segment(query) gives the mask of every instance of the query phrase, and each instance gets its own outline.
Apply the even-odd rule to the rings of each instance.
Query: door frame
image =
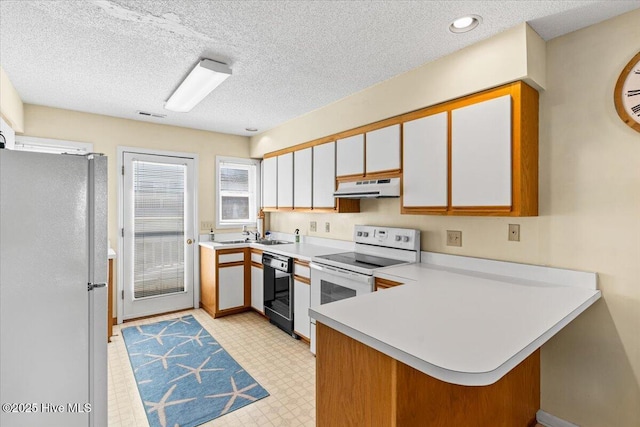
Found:
[[[117,168],[116,172],[118,177],[118,203],[117,207],[118,219],[118,230],[117,228],[119,262],[117,262],[117,293],[114,297],[117,310],[117,324],[122,324],[124,315],[123,311],[122,294],[124,291],[124,266],[122,260],[122,256],[124,252],[124,238],[121,232],[124,226],[124,177],[121,172],[124,165],[124,152],[141,154],[188,158],[193,159],[194,165],[194,200],[193,204],[194,238],[193,275],[193,307],[198,309],[200,298],[200,289],[199,252],[198,248],[200,239],[199,214],[198,210],[199,188],[199,158],[197,153],[189,152],[178,152],[127,146],[117,146]]]

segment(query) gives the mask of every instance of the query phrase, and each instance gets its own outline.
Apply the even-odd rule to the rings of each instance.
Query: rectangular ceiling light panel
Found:
[[[176,112],[188,112],[192,109],[214,89],[230,76],[232,72],[228,65],[207,59],[202,59],[193,69],[171,96],[165,104],[165,109]]]

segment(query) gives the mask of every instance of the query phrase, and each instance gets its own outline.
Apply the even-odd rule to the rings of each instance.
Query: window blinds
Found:
[[[184,291],[185,219],[186,165],[156,163],[133,160],[134,232],[134,299]]]

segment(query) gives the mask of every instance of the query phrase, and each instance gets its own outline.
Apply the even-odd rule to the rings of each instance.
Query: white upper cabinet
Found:
[[[277,208],[293,208],[293,152],[291,152],[277,157]]]
[[[366,133],[366,174],[400,169],[400,125],[397,124]]]
[[[452,206],[511,206],[511,175],[512,171],[511,156],[511,98],[509,94],[500,97],[452,110],[451,180]]]
[[[346,138],[336,140],[336,176],[357,175],[364,175],[364,133]]]
[[[335,208],[335,203],[333,195],[335,189],[336,177],[335,170],[335,142],[325,143],[326,144],[317,145],[313,147],[313,208]]]
[[[312,175],[313,167],[312,148],[307,148],[305,149],[296,151],[293,153],[294,157],[294,177],[293,181],[294,187],[294,208],[312,208]]]
[[[447,112],[436,114],[411,121],[403,123],[403,207],[446,207],[448,203],[448,135]]]
[[[263,207],[269,208],[273,208],[277,207],[277,157],[271,157],[263,160],[262,168],[263,170]]]

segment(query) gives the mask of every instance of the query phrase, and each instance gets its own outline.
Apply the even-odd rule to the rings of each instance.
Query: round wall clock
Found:
[[[636,131],[640,132],[640,52],[638,52],[631,60],[622,71],[615,86],[614,97],[614,103],[618,114],[625,123]]]

